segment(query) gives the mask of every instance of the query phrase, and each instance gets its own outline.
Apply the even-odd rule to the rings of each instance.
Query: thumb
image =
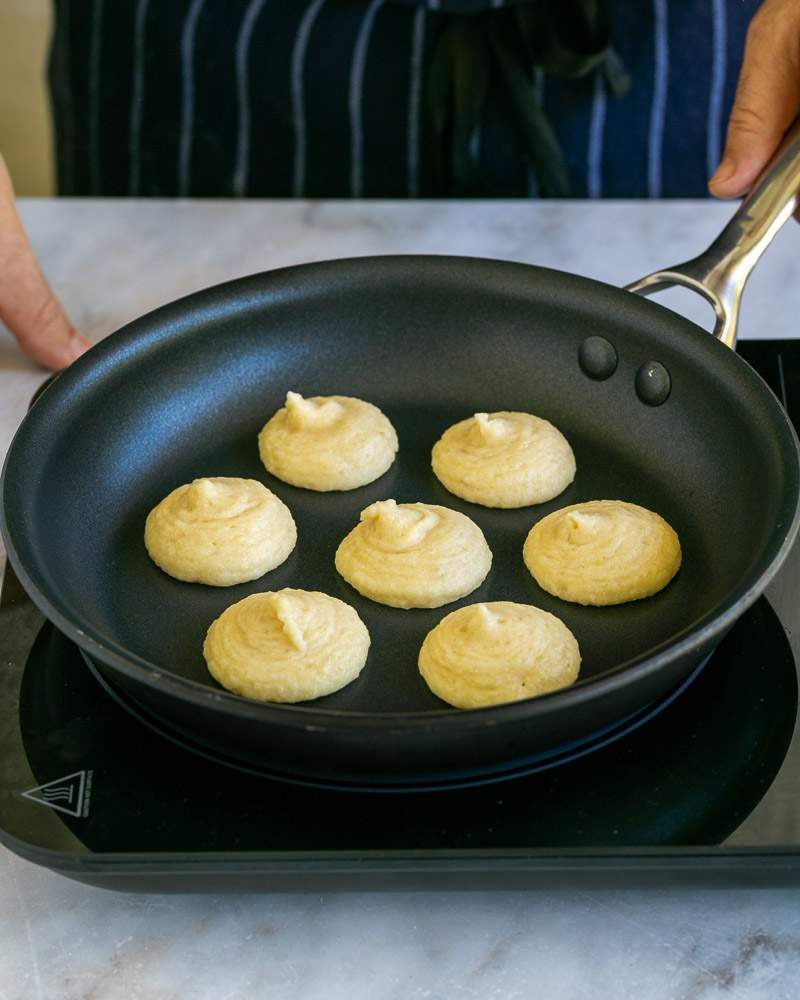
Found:
[[[0,318],[7,326],[27,354],[46,367],[56,370],[66,367],[89,347],[90,343],[75,330],[59,302],[50,289],[36,261],[16,210],[12,186],[2,158],[0,156]]]
[[[0,316],[17,339],[22,350],[35,361],[50,370],[57,371],[67,367],[90,347],[91,343],[79,334],[70,322],[62,307],[45,282],[34,262],[33,267],[37,269],[28,278],[21,276],[17,291],[23,293],[15,296],[16,301],[8,304],[4,303],[0,311]]]
[[[708,183],[711,193],[722,198],[739,197],[751,187],[765,167],[797,113],[800,102],[800,9],[796,3],[772,2],[768,1],[752,21],[748,30],[743,63],[729,120],[725,147],[721,163]]]

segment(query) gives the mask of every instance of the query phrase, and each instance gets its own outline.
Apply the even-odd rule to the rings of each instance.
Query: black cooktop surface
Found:
[[[240,770],[197,753],[161,733],[100,683],[75,647],[42,619],[9,570],[5,571],[0,620],[0,839],[19,854],[84,881],[122,889],[157,890],[524,886],[549,883],[615,884],[669,880],[717,883],[800,883],[800,739],[797,734],[798,674],[788,633],[800,624],[800,554],[796,549],[769,592],[770,603],[762,597],[740,620],[711,657],[680,689],[618,728],[530,764],[506,781],[451,790],[370,794],[293,785]],[[800,342],[741,343],[740,352],[758,369],[789,409],[800,397]]]

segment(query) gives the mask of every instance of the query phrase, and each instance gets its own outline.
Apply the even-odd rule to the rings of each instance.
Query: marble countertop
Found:
[[[0,1000],[165,1000],[336,999],[362,1000],[591,1000],[787,1000],[797,997],[800,980],[800,907],[794,891],[561,892],[294,896],[132,896],[84,887],[26,863],[0,847]],[[625,203],[166,202],[29,200],[21,202],[22,215],[45,272],[79,328],[95,341],[153,307],[202,287],[255,271],[311,260],[379,253],[449,253],[514,259],[570,270],[619,284],[693,255],[711,241],[732,210],[711,202]],[[741,331],[743,337],[797,337],[799,230],[787,226],[746,289]],[[7,333],[0,328],[0,456],[4,453],[43,373],[21,356]],[[668,301],[708,325],[707,307],[680,293]]]

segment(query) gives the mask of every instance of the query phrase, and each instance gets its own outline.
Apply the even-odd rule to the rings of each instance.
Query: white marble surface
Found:
[[[0,928],[0,995],[7,1000],[396,1000],[797,1000],[800,977],[800,917],[797,892],[633,893],[523,893],[288,896],[126,896],[78,887],[5,855],[0,860],[4,892]]]
[[[0,848],[0,1000],[183,1000],[249,1000],[253,998],[320,1000],[524,1000],[792,1000],[800,995],[800,905],[796,891],[420,894],[245,897],[123,896],[80,886],[28,864]],[[564,268],[619,283],[691,255],[710,241],[731,210],[711,203],[266,203],[179,203],[26,201],[22,213],[45,270],[79,327],[95,340],[164,301],[212,283],[259,270],[306,260],[390,252],[456,253],[509,258]],[[798,336],[800,232],[791,225],[779,237],[747,290],[742,336]],[[4,453],[32,392],[45,375],[19,355],[7,334],[0,330],[0,454]]]

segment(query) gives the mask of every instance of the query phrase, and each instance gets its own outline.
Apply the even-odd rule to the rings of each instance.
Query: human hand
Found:
[[[91,346],[90,342],[79,334],[70,322],[61,305],[50,289],[38,265],[16,210],[13,188],[2,156],[0,156],[0,317],[18,341],[23,351],[44,366],[53,370],[59,370],[67,366]]]
[[[761,173],[800,110],[800,0],[766,0],[749,24],[743,61],[733,107],[729,119],[725,149],[719,166],[709,182],[709,189],[713,195],[724,198],[738,197],[747,192]]]

